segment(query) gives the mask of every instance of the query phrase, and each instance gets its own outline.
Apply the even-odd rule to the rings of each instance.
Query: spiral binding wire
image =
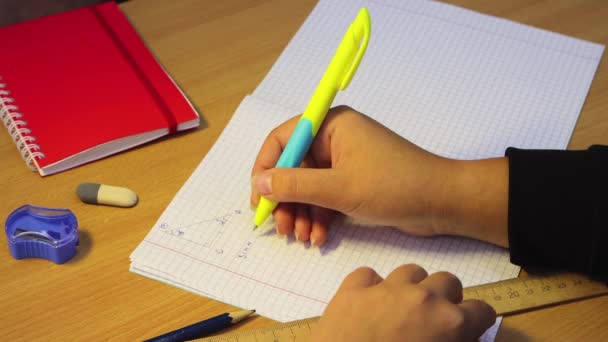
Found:
[[[31,134],[31,130],[25,126],[27,126],[27,122],[23,120],[23,115],[17,112],[18,108],[14,103],[14,99],[9,97],[10,93],[7,89],[6,83],[2,82],[2,78],[0,75],[0,118],[3,122],[17,147],[22,157],[30,169],[37,171],[37,162],[36,160],[44,158],[45,155],[40,151],[40,146],[34,143],[36,139]]]

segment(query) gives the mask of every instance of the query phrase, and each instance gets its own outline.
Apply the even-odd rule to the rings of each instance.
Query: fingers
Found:
[[[368,267],[360,267],[346,276],[339,288],[338,291],[348,289],[369,287],[378,284],[383,280],[381,276],[374,270]]]
[[[327,209],[314,206],[310,206],[293,203],[281,203],[274,213],[277,234],[282,236],[291,234],[293,232],[297,241],[309,241],[312,246],[321,247],[327,239],[328,234],[327,232],[332,219],[335,212]]]
[[[252,175],[275,166],[281,154],[296,126],[300,117],[301,116],[295,116],[285,122],[271,131],[261,147],[253,167]]]
[[[296,240],[303,241],[308,241],[310,237],[311,229],[311,218],[309,212],[309,206],[300,204],[295,204],[295,211],[294,234]]]
[[[446,272],[438,272],[432,274],[420,282],[421,285],[428,289],[434,294],[438,296],[447,298],[451,302],[455,304],[462,302],[463,294],[463,289],[461,281],[453,274]]]
[[[343,211],[347,207],[349,199],[347,193],[348,177],[343,175],[340,171],[333,169],[289,168],[276,168],[259,173],[255,178],[254,182],[258,192],[266,198],[280,202],[295,202],[315,205],[339,211]]]
[[[391,284],[395,286],[401,286],[407,283],[414,284],[420,282],[428,276],[427,272],[421,267],[417,265],[413,264],[407,264],[399,267],[392,271],[386,278],[385,282]]]
[[[466,300],[458,305],[464,314],[464,321],[465,323],[463,340],[473,340],[478,338],[489,328],[496,322],[496,312],[492,307],[483,301],[475,300]]]
[[[311,245],[319,247],[323,245],[326,241],[328,236],[328,229],[335,212],[329,209],[314,206],[310,208],[311,219],[312,223],[311,228],[310,239]]]
[[[251,174],[252,175],[252,179],[259,173],[268,169],[274,168],[296,125],[300,117],[299,115],[288,120],[273,130],[267,137],[262,145],[254,163]],[[260,196],[255,186],[252,186],[250,200],[252,205],[257,206]],[[254,185],[253,179],[252,185]]]
[[[277,207],[273,213],[276,227],[277,234],[280,236],[285,236],[289,234],[293,231],[294,223],[294,203],[280,203]]]

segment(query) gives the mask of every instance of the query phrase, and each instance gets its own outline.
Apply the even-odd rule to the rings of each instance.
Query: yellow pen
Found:
[[[349,27],[327,69],[299,121],[275,167],[288,168],[299,167],[322,123],[338,91],[346,89],[358,67],[367,47],[371,31],[371,20],[367,9],[363,7]],[[254,219],[254,229],[264,223],[279,203],[261,197]]]

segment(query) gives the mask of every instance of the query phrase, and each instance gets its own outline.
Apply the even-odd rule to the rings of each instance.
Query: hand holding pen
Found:
[[[338,91],[343,90],[347,87],[356,71],[367,48],[371,31],[371,21],[367,9],[362,8],[357,16],[348,29],[328,67],[292,134],[288,142],[275,165],[278,168],[295,168],[300,166],[321,126]],[[262,197],[258,204],[254,222],[255,228],[265,222],[277,206],[278,202]]]
[[[327,238],[327,229],[331,220],[340,212],[364,224],[396,227],[410,234],[422,236],[439,235],[462,235],[504,246],[506,245],[506,183],[497,180],[507,178],[507,161],[503,158],[467,163],[442,157],[422,149],[365,115],[345,106],[338,106],[329,111],[314,140],[301,168],[285,168],[277,163],[278,157],[289,153],[289,146],[304,116],[290,119],[273,130],[262,145],[252,170],[253,179],[250,202],[255,206],[259,201],[258,212],[269,214],[274,207],[263,203],[281,202],[273,212],[278,236],[294,233],[297,240],[310,241],[313,246],[322,246]],[[476,208],[487,208],[483,212]]]

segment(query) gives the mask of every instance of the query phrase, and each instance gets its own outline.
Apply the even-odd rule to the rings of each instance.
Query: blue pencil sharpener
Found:
[[[64,263],[71,259],[76,253],[76,247],[79,241],[78,236],[78,225],[76,216],[69,209],[61,209],[38,207],[29,205],[25,205],[13,211],[6,220],[5,229],[10,252],[15,259],[34,258],[43,258],[58,264]]]

